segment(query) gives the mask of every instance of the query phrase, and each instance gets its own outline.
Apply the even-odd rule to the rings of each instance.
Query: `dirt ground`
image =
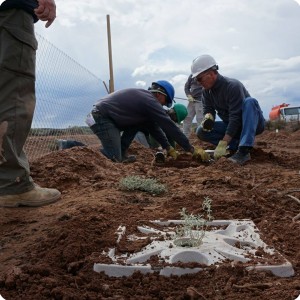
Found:
[[[257,137],[251,161],[244,166],[234,165],[225,158],[209,164],[199,163],[186,158],[178,161],[169,161],[164,165],[153,165],[153,151],[134,142],[129,153],[137,155],[137,162],[130,164],[117,164],[105,159],[95,147],[81,147],[53,152],[31,163],[32,177],[41,186],[58,188],[62,193],[62,199],[55,203],[41,208],[0,208],[0,295],[6,299],[81,299],[245,299],[295,300],[300,294],[300,219],[295,218],[300,212],[300,130],[293,132],[281,130],[277,132],[267,131]],[[103,252],[116,246],[116,230],[121,224],[134,233],[138,224],[152,220],[180,219],[180,210],[185,206],[189,213],[198,214],[202,212],[202,203],[205,197],[212,199],[212,214],[215,219],[251,219],[259,230],[263,241],[280,252],[293,266],[296,275],[288,278],[276,277],[272,273],[263,271],[247,271],[242,263],[226,262],[220,265],[207,267],[202,272],[180,276],[163,277],[155,273],[143,275],[138,272],[129,277],[112,277],[93,271],[93,264],[103,261]],[[156,179],[167,187],[168,191],[163,194],[156,196],[140,191],[124,191],[119,187],[120,180],[130,175],[138,175]],[[139,251],[143,245],[136,245],[136,250],[125,240],[118,250],[125,253]],[[194,137],[192,144],[209,148]]]

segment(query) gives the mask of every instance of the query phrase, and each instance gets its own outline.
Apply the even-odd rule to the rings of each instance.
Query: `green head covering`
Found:
[[[179,124],[185,119],[188,114],[187,109],[183,104],[176,104],[172,107],[176,114],[177,119],[177,123]]]

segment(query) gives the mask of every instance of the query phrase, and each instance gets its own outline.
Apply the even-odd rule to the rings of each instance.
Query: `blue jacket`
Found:
[[[0,10],[15,9],[21,9],[27,12],[33,16],[34,22],[35,22],[39,21],[34,12],[34,9],[38,7],[38,4],[37,0],[6,0],[1,4],[0,9]]]
[[[166,113],[163,107],[151,92],[143,89],[127,88],[129,89],[120,90],[106,96],[96,103],[94,111],[98,112],[103,116],[110,118],[120,130],[126,130],[126,128],[136,128],[139,130],[146,127],[149,132],[161,145],[165,149],[169,147],[170,145],[166,137],[166,134],[177,143],[186,151],[191,151],[192,147],[189,141],[177,126]]]
[[[241,132],[242,128],[242,110],[243,102],[245,98],[250,97],[249,93],[241,82],[235,79],[225,77],[219,74],[218,73],[217,79],[213,87],[209,90],[205,90],[203,94],[204,98],[203,103],[204,115],[207,113],[211,113],[215,117],[217,113],[221,120],[228,124],[226,132],[229,136],[234,137],[238,136]]]

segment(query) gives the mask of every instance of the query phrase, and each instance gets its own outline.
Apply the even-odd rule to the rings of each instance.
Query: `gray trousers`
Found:
[[[184,119],[183,124],[183,133],[188,137],[190,136],[191,132],[191,128],[194,117],[196,116],[197,127],[200,125],[203,118],[203,103],[197,99],[198,102],[189,102],[187,108],[188,114],[186,118]]]
[[[28,160],[23,150],[24,145],[30,130],[35,106],[35,66],[37,43],[34,33],[34,26],[32,16],[22,10],[11,9],[4,11],[0,11],[0,195],[7,195],[23,193],[30,190],[34,187],[32,178],[30,176],[30,170]]]

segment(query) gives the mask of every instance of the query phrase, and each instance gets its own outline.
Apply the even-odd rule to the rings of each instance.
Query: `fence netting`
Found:
[[[85,117],[91,110],[95,102],[107,93],[102,81],[88,70],[48,41],[40,35],[36,34],[37,39],[39,44],[37,52],[36,65],[36,106],[31,131],[25,145],[25,150],[29,160],[34,160],[52,151],[58,150],[60,140],[74,140],[89,146],[100,142],[85,123]]]

